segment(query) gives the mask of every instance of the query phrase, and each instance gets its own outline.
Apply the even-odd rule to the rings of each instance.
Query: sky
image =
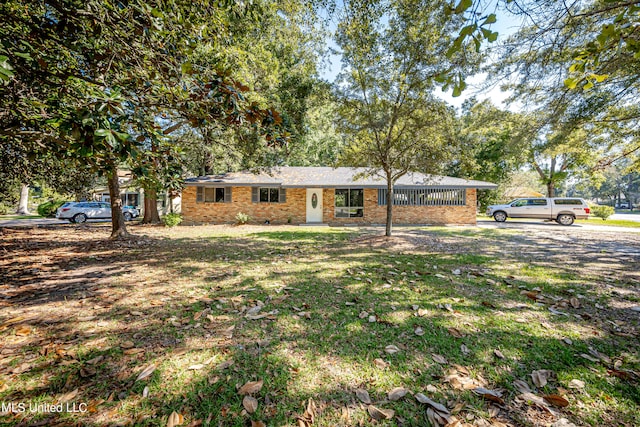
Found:
[[[483,91],[479,88],[486,78],[486,74],[482,73],[477,75],[467,77],[466,81],[467,87],[461,96],[454,98],[451,94],[451,89],[447,92],[443,92],[440,87],[435,90],[436,96],[457,108],[460,108],[465,100],[474,96],[479,100],[490,99],[496,106],[513,110],[518,108],[514,105],[508,106],[503,103],[510,94],[506,92],[502,92],[498,86]],[[521,25],[521,21],[499,10],[496,10],[497,22],[493,25],[491,29],[498,32],[498,40],[494,43],[499,43],[515,32]],[[341,59],[340,55],[332,54],[328,56],[321,73],[321,78],[333,83],[341,68]],[[327,40],[328,48],[338,49],[333,40]]]

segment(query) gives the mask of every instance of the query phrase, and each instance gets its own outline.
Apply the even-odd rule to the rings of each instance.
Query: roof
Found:
[[[321,188],[349,187],[368,188],[386,188],[386,180],[382,174],[372,176],[367,174],[367,169],[363,168],[340,167],[336,168],[328,167],[277,167],[265,172],[255,174],[247,171],[189,178],[184,183],[188,186],[272,186],[288,188],[306,188],[310,187]],[[439,188],[464,188],[495,189],[497,185],[489,182],[442,176],[430,175],[414,172],[410,172],[400,178],[395,184],[396,188],[426,187]]]

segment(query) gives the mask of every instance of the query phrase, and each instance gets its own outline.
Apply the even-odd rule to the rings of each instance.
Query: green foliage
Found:
[[[63,200],[57,200],[53,199],[38,205],[37,210],[38,214],[42,217],[55,217],[56,211],[60,206],[66,202]]]
[[[592,205],[590,206],[591,210],[591,214],[595,216],[596,217],[601,218],[603,221],[608,219],[609,217],[615,213],[615,209],[613,207],[604,205]]]
[[[251,219],[250,216],[242,212],[238,212],[235,217],[237,224],[241,224],[240,225],[248,223]]]
[[[182,223],[183,219],[181,215],[177,213],[170,213],[163,216],[162,220],[166,227],[174,227]]]

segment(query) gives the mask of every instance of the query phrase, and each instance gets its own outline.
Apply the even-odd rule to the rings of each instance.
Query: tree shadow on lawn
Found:
[[[571,316],[553,315],[525,297],[492,257],[432,253],[406,254],[359,245],[344,236],[322,233],[297,239],[294,235],[264,234],[219,239],[206,237],[167,241],[147,236],[148,244],[140,253],[101,255],[97,265],[129,262],[129,271],[100,286],[116,297],[99,310],[84,310],[99,298],[92,294],[66,315],[51,313],[35,322],[17,322],[0,334],[19,341],[14,351],[3,355],[2,376],[6,384],[17,383],[0,393],[0,401],[50,400],[78,389],[75,400],[93,403],[95,411],[89,414],[28,415],[25,421],[66,420],[91,425],[117,424],[128,420],[136,425],[164,425],[172,410],[186,415],[189,420],[210,420],[212,425],[247,425],[249,418],[280,426],[295,424],[310,397],[320,406],[315,425],[373,425],[353,393],[356,388],[366,388],[379,407],[396,409],[397,417],[377,425],[426,425],[424,408],[409,396],[397,402],[387,402],[386,393],[397,386],[423,393],[451,407],[447,402],[465,402],[461,414],[489,419],[489,404],[468,391],[458,390],[443,381],[454,363],[467,367],[473,380],[489,388],[505,388],[505,402],[497,417],[518,424],[536,417],[548,421],[545,411],[514,402],[513,379],[527,379],[532,370],[551,369],[557,374],[539,393],[556,393],[573,379],[585,380],[585,389],[568,391],[569,408],[557,412],[582,422],[617,425],[604,408],[588,409],[592,405],[612,405],[619,420],[639,423],[637,378],[619,378],[606,373],[615,362],[590,362],[579,354],[589,354],[589,347],[624,362],[621,369],[638,369],[638,341],[612,335],[604,320],[573,317],[586,309],[564,308]],[[259,409],[254,415],[242,414],[242,399],[236,387],[259,378],[265,383],[258,395]],[[156,275],[144,279],[145,299],[131,299],[128,294],[141,290],[121,282],[140,268],[153,269]],[[260,304],[265,303],[259,313],[273,313],[262,319],[247,319],[247,310]],[[135,381],[141,370],[154,363],[158,368],[146,379]],[[373,362],[377,357],[391,364],[380,370]],[[397,345],[400,351],[392,355],[385,352],[386,345]],[[448,364],[435,363],[433,354],[445,356]],[[536,277],[525,286],[546,286]],[[34,329],[30,334],[17,335],[25,325]],[[561,340],[566,334],[573,340],[570,347]],[[142,398],[144,387],[149,387],[150,398]],[[223,369],[220,364],[231,359],[235,363]],[[461,269],[461,275],[450,274],[451,269]],[[426,392],[429,383],[439,390]],[[468,346],[469,354],[462,352],[461,344]],[[132,348],[144,351],[126,355]],[[91,263],[92,251],[83,258]],[[153,254],[153,259],[143,258],[144,253]],[[462,334],[452,336],[452,327]],[[417,326],[425,333],[416,336]],[[495,356],[498,349],[505,358]]]

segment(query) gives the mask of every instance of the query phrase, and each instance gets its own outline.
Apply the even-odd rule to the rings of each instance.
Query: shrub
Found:
[[[245,224],[249,222],[251,218],[250,217],[250,216],[242,212],[238,212],[236,216],[235,217],[237,224]]]
[[[173,227],[179,225],[182,221],[183,220],[181,215],[176,213],[170,213],[163,216],[162,220],[166,227]]]
[[[37,210],[38,214],[42,217],[55,217],[56,210],[66,202],[63,200],[50,200],[39,205],[38,204]]]
[[[10,213],[13,211],[15,211],[15,207],[2,203],[0,203],[0,215],[5,215]]]
[[[603,219],[601,220],[606,220],[609,216],[613,215],[615,212],[614,208],[610,206],[600,205],[592,205],[591,208],[591,214],[592,214],[596,217]]]

